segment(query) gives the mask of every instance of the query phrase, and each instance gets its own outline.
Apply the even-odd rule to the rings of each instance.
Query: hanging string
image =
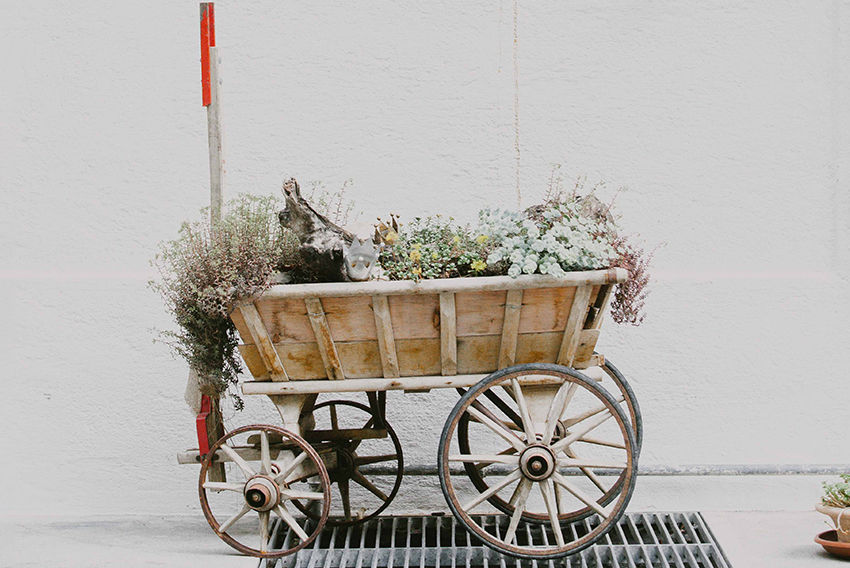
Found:
[[[515,141],[516,181],[517,209],[521,211],[522,203],[521,189],[520,182],[520,164],[521,158],[520,143],[519,104],[518,56],[518,0],[513,0],[513,63],[514,85],[514,119]]]

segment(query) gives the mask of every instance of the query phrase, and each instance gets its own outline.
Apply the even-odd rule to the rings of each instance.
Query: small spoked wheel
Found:
[[[386,509],[399,491],[403,476],[403,454],[399,438],[385,419],[383,427],[379,427],[370,407],[356,402],[344,400],[330,400],[317,405],[312,409],[316,428],[304,436],[327,452],[328,475],[331,483],[337,490],[333,495],[331,515],[327,522],[334,526],[348,526],[364,522],[376,516]],[[295,505],[307,516],[313,518],[317,516],[316,507],[294,501]]]
[[[278,558],[298,551],[313,541],[322,529],[329,515],[330,501],[330,483],[324,463],[318,453],[302,438],[280,427],[269,425],[249,425],[232,431],[217,441],[205,458],[200,472],[199,492],[202,509],[213,530],[229,545],[245,554],[266,558]],[[285,539],[291,546],[277,551],[270,540],[274,518],[287,525],[293,538]],[[233,467],[228,469],[226,482],[207,481],[207,473],[214,459],[232,463]],[[314,502],[319,513],[314,520],[295,517],[292,505],[295,500]],[[300,479],[309,473],[318,481],[308,485]]]
[[[438,467],[442,490],[455,517],[472,533],[497,551],[520,558],[552,559],[581,551],[613,527],[625,511],[634,486],[637,464],[637,447],[629,417],[615,397],[586,376],[570,368],[551,364],[524,364],[503,369],[490,375],[465,392],[451,413],[442,434],[438,456]],[[591,530],[573,530],[571,523],[588,516]],[[466,430],[455,448],[452,438],[462,422]],[[494,518],[489,503],[504,514]]]

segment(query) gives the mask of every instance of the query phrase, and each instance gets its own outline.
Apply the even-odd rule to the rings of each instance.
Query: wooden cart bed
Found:
[[[244,394],[283,394],[401,389],[414,390],[474,384],[484,374],[519,363],[548,362],[584,369],[598,363],[593,354],[606,307],[615,284],[627,280],[628,272],[620,269],[568,273],[564,278],[542,275],[461,278],[421,281],[382,281],[274,286],[256,300],[243,302],[230,314],[243,343],[238,347],[254,379],[242,385]]]

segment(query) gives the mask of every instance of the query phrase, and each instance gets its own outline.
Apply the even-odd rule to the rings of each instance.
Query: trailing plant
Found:
[[[207,394],[220,394],[237,381],[241,368],[236,352],[237,340],[236,331],[228,316],[238,299],[256,295],[270,287],[274,269],[298,270],[300,263],[297,238],[280,228],[275,213],[280,207],[280,200],[274,196],[262,197],[240,195],[228,203],[224,217],[214,226],[209,222],[209,210],[203,211],[203,220],[183,223],[176,239],[161,243],[158,253],[152,263],[159,271],[160,279],[149,283],[163,298],[178,327],[177,331],[158,331],[160,339],[172,347],[175,353],[185,359],[201,378],[201,390]]]
[[[850,508],[850,474],[842,474],[840,477],[842,481],[832,483],[824,482],[823,485],[824,494],[821,500],[823,505],[840,508]]]

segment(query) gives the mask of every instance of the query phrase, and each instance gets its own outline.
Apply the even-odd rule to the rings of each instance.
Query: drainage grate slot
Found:
[[[700,514],[694,512],[676,513],[634,513],[625,515],[618,524],[594,545],[576,554],[560,560],[546,561],[521,560],[501,555],[461,528],[453,516],[410,516],[381,517],[354,527],[326,527],[310,547],[284,558],[260,562],[260,568],[416,568],[437,567],[472,568],[731,568]],[[554,535],[543,525],[527,523],[517,534],[518,542],[548,545],[554,541]],[[278,519],[272,529],[271,547],[278,550],[292,547],[293,537],[287,526]],[[480,516],[481,524],[489,533],[500,536],[506,528],[507,519],[503,515]],[[570,526],[571,538],[578,539],[592,531],[596,524],[595,520],[586,519]],[[316,525],[310,521],[305,528],[309,534]]]

